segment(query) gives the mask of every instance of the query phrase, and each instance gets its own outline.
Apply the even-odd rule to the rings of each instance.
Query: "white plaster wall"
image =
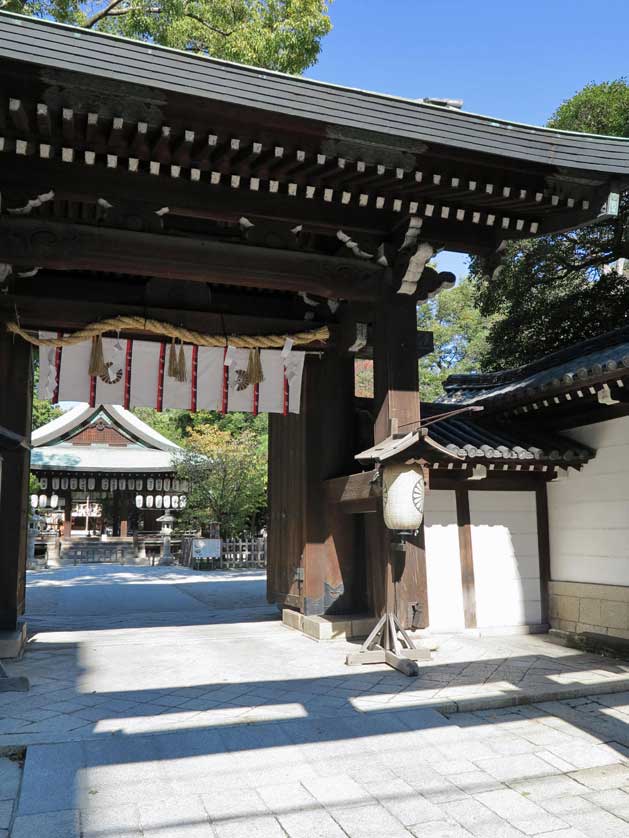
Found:
[[[427,579],[430,629],[437,632],[458,631],[464,628],[464,624],[458,531],[457,524],[455,495],[454,491],[431,491],[426,494],[424,515]]]
[[[541,623],[541,606],[535,493],[528,491],[469,491],[469,498],[476,595],[477,620],[479,628],[514,626]]]
[[[571,430],[565,434],[597,450],[596,457],[579,472],[569,470],[567,479],[551,482],[548,486],[551,559],[551,576],[552,580],[629,586],[629,416]]]

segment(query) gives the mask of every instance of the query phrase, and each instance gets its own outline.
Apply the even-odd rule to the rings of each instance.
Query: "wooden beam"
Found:
[[[370,501],[380,496],[379,488],[374,481],[377,476],[376,469],[332,479],[325,482],[325,489],[327,498],[330,503],[337,504],[344,506],[363,501]]]
[[[195,181],[186,177],[155,176],[143,171],[132,173],[120,167],[68,165],[54,159],[24,158],[18,155],[0,156],[0,182],[4,191],[19,198],[28,198],[53,189],[58,199],[94,202],[98,197],[107,199],[113,205],[128,200],[129,195],[153,209],[169,206],[171,213],[218,220],[237,221],[243,216],[264,218],[283,221],[293,227],[300,224],[313,225],[335,236],[339,228],[352,233],[363,233],[380,237],[386,235],[400,219],[398,214],[384,210],[346,206],[321,200],[289,196],[284,187],[276,194],[244,188],[234,189],[222,182],[213,186],[207,179]]]
[[[460,562],[465,628],[477,628],[476,601],[475,582],[472,547],[469,496],[466,488],[457,488],[455,493],[460,555]]]
[[[349,258],[326,256],[320,254],[232,244],[210,239],[198,239],[27,219],[1,217],[0,222],[0,261],[15,265],[36,266],[64,270],[74,269],[106,271],[220,284],[239,285],[285,291],[305,291],[325,297],[364,300],[375,300],[384,271],[379,265]]]
[[[540,595],[541,601],[540,605],[541,615],[540,620],[542,624],[549,624],[549,586],[551,575],[550,538],[548,508],[547,486],[544,482],[536,490],[536,510],[540,582]]]
[[[27,447],[20,446],[2,453],[0,484],[0,630],[15,630],[18,620],[24,612],[28,509],[28,492],[30,453]],[[30,443],[32,398],[32,362],[30,345],[20,340],[15,341],[7,332],[1,332],[0,337],[0,424]]]

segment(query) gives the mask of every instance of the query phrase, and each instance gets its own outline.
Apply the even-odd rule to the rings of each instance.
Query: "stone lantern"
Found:
[[[162,549],[159,561],[159,565],[169,565],[173,564],[173,560],[171,552],[171,537],[175,520],[173,515],[168,512],[160,516],[155,520],[161,524],[161,528],[160,533],[162,537]]]

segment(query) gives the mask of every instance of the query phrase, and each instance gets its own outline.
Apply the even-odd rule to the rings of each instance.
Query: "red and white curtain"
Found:
[[[63,401],[87,402],[94,406],[101,404],[119,404],[127,408],[150,407],[160,410],[171,408],[228,412],[277,413],[300,413],[301,386],[305,353],[297,351],[261,350],[260,357],[264,379],[261,383],[237,389],[249,362],[249,349],[200,347],[183,345],[186,362],[186,381],[180,381],[168,375],[168,355],[171,343],[127,339],[103,338],[103,354],[109,370],[109,381],[88,375],[92,341],[87,341],[62,348],[40,347],[40,367],[39,396],[54,402]],[[57,333],[41,332],[40,337],[57,337]]]

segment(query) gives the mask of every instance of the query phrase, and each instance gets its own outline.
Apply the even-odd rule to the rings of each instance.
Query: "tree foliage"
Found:
[[[183,450],[175,457],[179,477],[188,480],[190,485],[187,507],[179,517],[179,525],[203,528],[208,522],[219,522],[222,536],[232,536],[255,528],[260,514],[266,506],[267,463],[265,451],[260,450],[259,437],[251,430],[244,430],[237,434],[210,424],[206,424],[190,430]]]
[[[331,29],[327,0],[97,0],[91,3],[80,0],[4,0],[0,5],[2,9],[73,24],[221,58],[290,73],[300,73],[316,62],[321,40]]]
[[[451,374],[479,371],[482,359],[486,352],[488,331],[492,318],[485,318],[474,303],[475,289],[469,278],[464,278],[453,289],[440,293],[437,297],[418,308],[418,329],[433,331],[435,351],[419,360],[420,396],[425,401],[437,401],[443,394],[442,382]]]
[[[629,194],[621,197],[620,215],[617,220],[583,227],[566,233],[512,243],[507,247],[499,275],[491,280],[482,259],[472,260],[472,272],[478,291],[477,302],[483,315],[494,317],[482,362],[485,369],[523,364],[570,344],[626,324],[629,310],[629,271],[622,272],[622,259],[629,257]],[[629,86],[624,78],[613,82],[589,85],[559,107],[549,122],[551,128],[629,137]]]

